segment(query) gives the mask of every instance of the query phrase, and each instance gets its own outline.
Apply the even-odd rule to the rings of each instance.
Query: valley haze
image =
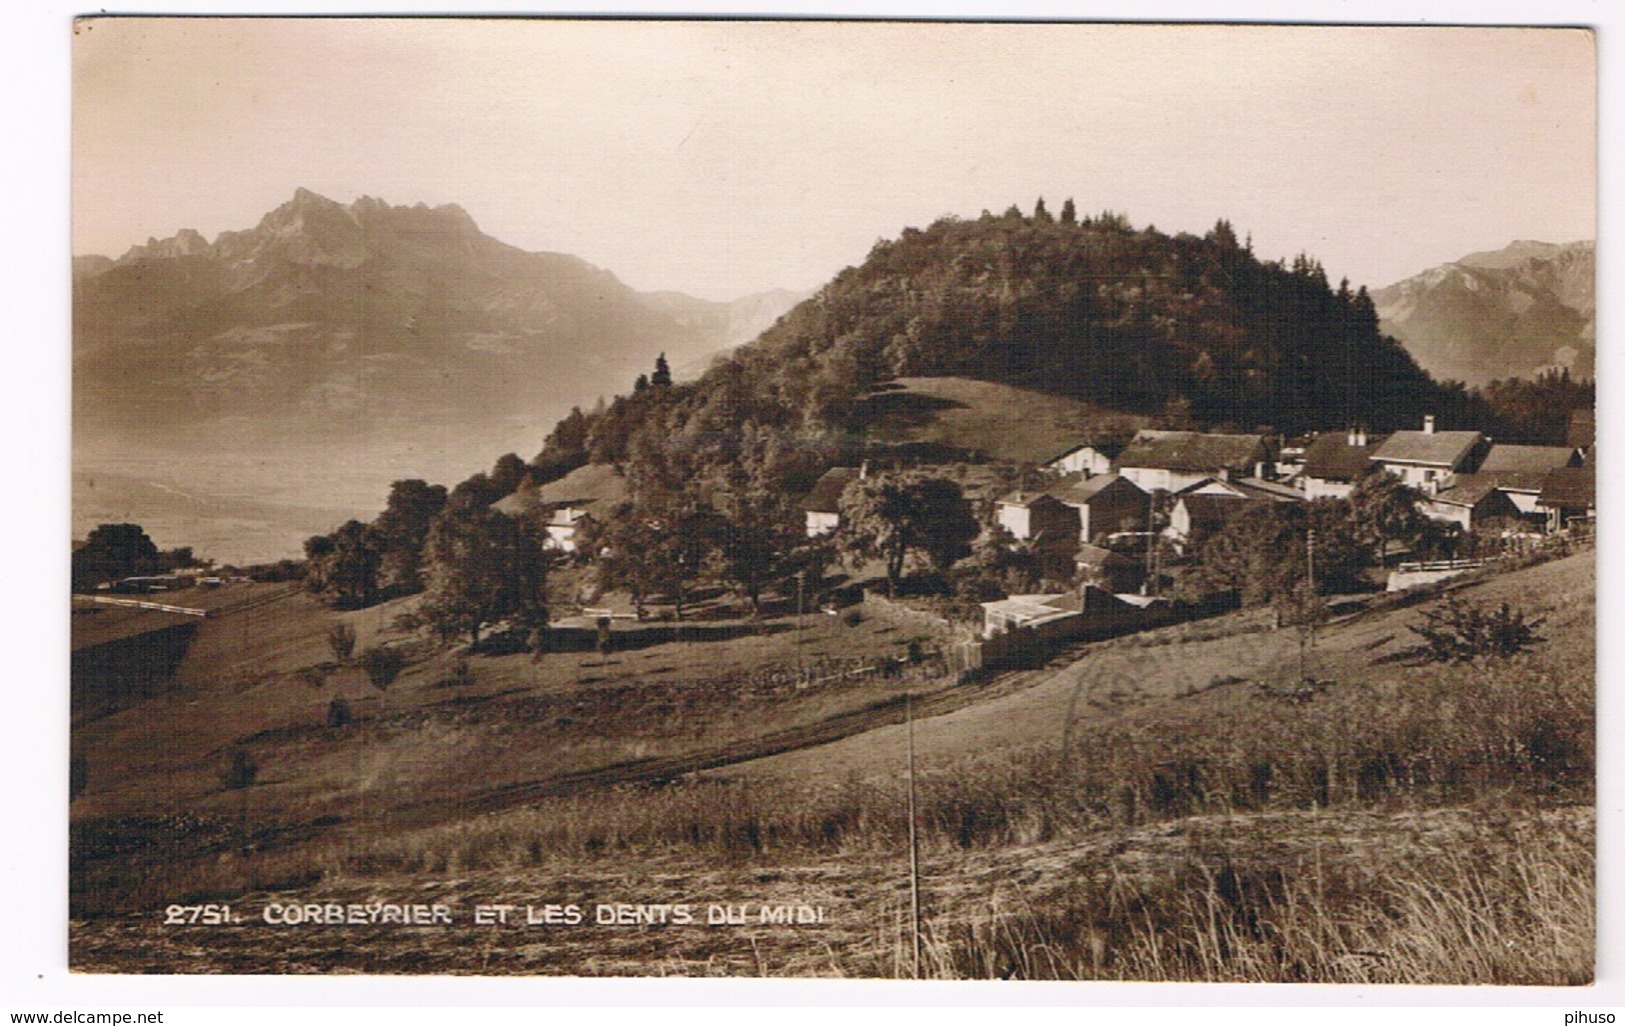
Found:
[[[85,974],[804,977],[1585,987],[1597,981],[1596,38],[1582,29],[926,22],[96,17],[74,23],[73,458],[66,896],[69,967]]]

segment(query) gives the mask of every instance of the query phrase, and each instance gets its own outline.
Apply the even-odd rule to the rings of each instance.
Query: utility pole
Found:
[[[905,692],[905,714],[907,725],[908,754],[907,791],[907,808],[910,855],[910,888],[913,960],[913,978],[919,980],[921,965],[921,920],[920,916],[918,842],[916,820],[915,763],[914,723],[912,717],[912,690]]]
[[[1300,629],[1300,681],[1307,681],[1307,648],[1313,648],[1318,606],[1314,580],[1314,553],[1316,537],[1314,529],[1307,531],[1306,546],[1307,584],[1304,614],[1307,618],[1307,629]]]
[[[797,619],[795,648],[798,676],[804,675],[803,656],[804,596],[805,568],[796,572],[797,586]]]

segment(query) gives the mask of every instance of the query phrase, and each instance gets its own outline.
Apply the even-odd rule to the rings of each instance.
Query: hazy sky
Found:
[[[98,20],[82,23],[75,42],[74,252],[117,255],[134,243],[189,227],[208,235],[249,227],[301,185],[345,203],[368,194],[396,203],[460,203],[488,234],[523,248],[573,252],[643,290],[669,288],[720,299],[768,287],[811,288],[864,257],[874,241],[949,212],[968,217],[1045,197],[1053,211],[1070,195],[1085,213],[1109,208],[1166,231],[1202,232],[1226,216],[1264,257],[1320,256],[1330,275],[1377,287],[1469,252],[1527,238],[1558,242],[1594,237],[1596,136],[1594,39],[1580,30],[1537,29],[382,20]]]

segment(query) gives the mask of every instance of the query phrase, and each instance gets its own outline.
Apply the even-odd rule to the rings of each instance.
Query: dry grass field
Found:
[[[1423,606],[1378,610],[1322,630],[1306,660],[1317,687],[1296,692],[1299,638],[1242,613],[1087,646],[1048,667],[965,686],[920,671],[897,679],[838,675],[840,669],[906,650],[911,634],[871,616],[852,626],[834,617],[768,619],[759,634],[614,652],[472,657],[462,679],[453,653],[427,653],[381,693],[352,667],[334,667],[318,688],[303,668],[333,662],[322,635],[334,619],[355,624],[361,648],[392,636],[390,608],[336,615],[296,593],[249,611],[251,630],[225,616],[205,621],[170,693],[75,726],[74,749],[89,760],[89,785],[74,804],[72,964],[83,970],[911,976],[903,690],[915,692],[924,976],[1581,984],[1591,978],[1594,946],[1594,554],[1585,552],[1464,588],[1473,601],[1508,601],[1545,618],[1542,645],[1505,661],[1422,667],[1409,654]],[[268,906],[444,904],[449,925],[281,925],[263,921]],[[598,905],[683,906],[697,920],[623,925],[598,924]],[[228,902],[241,923],[165,926],[165,905]],[[229,791],[220,777],[231,751],[248,751],[259,771],[253,786]],[[813,923],[760,922],[762,906],[818,909]],[[583,924],[525,923],[550,905],[579,906]],[[351,700],[358,722],[329,728],[324,709],[334,695]],[[795,687],[798,658],[838,671],[814,686]],[[711,906],[745,906],[744,925],[705,925]],[[475,921],[480,905],[515,905],[506,924]]]

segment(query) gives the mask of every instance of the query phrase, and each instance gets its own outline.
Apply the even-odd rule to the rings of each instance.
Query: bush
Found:
[[[1508,657],[1546,639],[1535,633],[1545,619],[1528,617],[1522,610],[1515,610],[1505,601],[1491,611],[1449,595],[1435,608],[1422,613],[1426,624],[1409,628],[1423,638],[1428,661],[1445,662],[1466,662],[1489,657]]]
[[[366,673],[371,684],[380,691],[386,690],[399,674],[406,664],[405,656],[397,650],[385,647],[372,647],[363,652],[358,661]]]
[[[343,623],[329,626],[326,636],[327,642],[336,659],[342,663],[348,663],[353,655],[356,642],[356,632],[353,626]]]
[[[343,698],[335,698],[328,704],[327,717],[327,725],[336,729],[350,725],[353,721],[353,714],[350,704]]]
[[[227,766],[221,771],[220,777],[223,788],[227,790],[241,790],[252,786],[257,778],[259,767],[252,754],[245,749],[239,748],[231,750]]]
[[[849,608],[842,613],[841,618],[842,623],[848,627],[855,627],[859,625],[863,622],[863,615],[860,609],[854,608]]]

